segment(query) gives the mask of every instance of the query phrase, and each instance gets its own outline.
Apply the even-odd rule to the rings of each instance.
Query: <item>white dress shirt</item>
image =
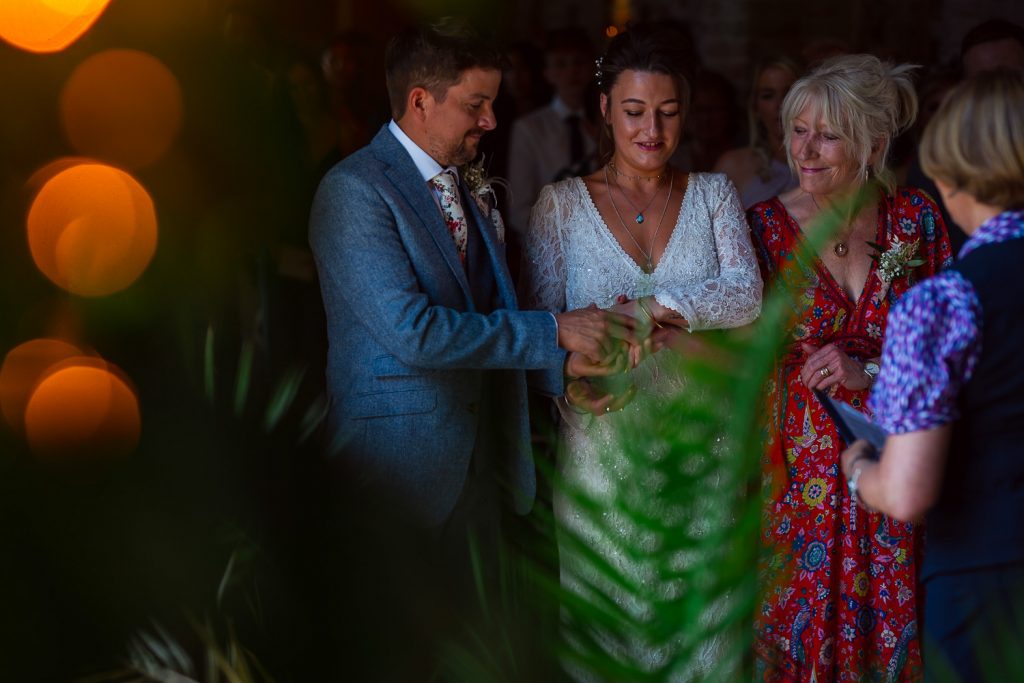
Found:
[[[582,126],[583,112],[571,110],[562,100],[556,97],[550,104],[527,114],[513,122],[509,148],[508,178],[512,196],[509,212],[513,229],[521,234],[525,233],[531,209],[543,187],[556,180],[556,176],[570,166],[571,162],[569,134],[566,119],[572,115],[580,116]],[[589,157],[595,150],[596,145],[590,136],[583,133],[584,155]]]

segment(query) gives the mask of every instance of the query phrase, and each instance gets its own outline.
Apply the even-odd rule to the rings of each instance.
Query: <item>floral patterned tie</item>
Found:
[[[439,191],[440,204],[444,218],[455,243],[461,261],[465,266],[468,231],[468,224],[462,207],[459,201],[454,174],[447,170],[441,172],[430,180],[430,184]]]

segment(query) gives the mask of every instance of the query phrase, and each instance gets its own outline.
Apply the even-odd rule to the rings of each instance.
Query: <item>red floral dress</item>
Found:
[[[918,240],[917,256],[925,263],[885,284],[874,261],[860,298],[853,302],[818,259],[806,264],[794,253],[803,233],[777,198],[753,206],[747,214],[767,287],[783,279],[797,289],[796,323],[774,380],[769,383],[764,468],[766,511],[762,532],[761,597],[755,620],[758,681],[918,681],[922,675],[916,616],[916,582],[920,535],[918,528],[854,506],[853,517],[839,456],[844,446],[831,419],[798,377],[806,355],[798,345],[802,341],[820,347],[832,342],[858,361],[880,356],[887,314],[891,305],[918,280],[933,275],[952,259],[946,228],[933,202],[921,191],[905,188],[880,199],[875,243],[888,249],[895,237],[902,242]],[[865,412],[868,390],[852,391],[838,385],[833,395]]]

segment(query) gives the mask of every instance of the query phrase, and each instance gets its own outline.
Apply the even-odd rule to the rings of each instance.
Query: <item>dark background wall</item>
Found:
[[[310,41],[325,40],[328,29],[355,30],[383,39],[403,24],[418,17],[449,13],[467,13],[508,40],[537,38],[544,29],[574,23],[584,26],[598,42],[607,26],[627,20],[671,19],[689,24],[705,65],[728,76],[744,93],[753,59],[768,53],[798,53],[811,41],[833,39],[846,44],[853,51],[867,51],[898,60],[924,64],[946,63],[956,59],[961,38],[970,27],[994,16],[1024,24],[1024,4],[1018,0],[853,0],[842,2],[807,2],[803,0],[534,0],[481,2],[468,0],[388,0],[384,2],[331,1],[299,3],[283,8],[290,25]]]

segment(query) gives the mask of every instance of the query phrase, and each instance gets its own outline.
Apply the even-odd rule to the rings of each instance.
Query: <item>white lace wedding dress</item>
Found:
[[[602,219],[582,179],[573,178],[545,187],[534,207],[525,244],[523,305],[558,312],[590,306],[610,307],[621,293],[632,299],[651,295],[661,304],[684,315],[692,331],[740,326],[755,320],[760,310],[762,285],[743,212],[734,186],[723,174],[692,173],[689,179],[679,215],[661,260],[651,274],[645,273],[624,251]],[[651,614],[651,602],[607,581],[594,567],[594,558],[574,543],[578,538],[599,558],[658,598],[676,598],[681,588],[660,581],[657,563],[642,554],[659,546],[659,539],[633,528],[621,508],[641,507],[656,499],[655,482],[645,481],[650,471],[624,455],[619,437],[654,407],[685,390],[685,380],[675,371],[669,349],[645,359],[627,378],[639,389],[635,399],[621,411],[597,418],[563,409],[558,467],[561,480],[553,497],[558,526],[562,586],[599,604],[605,598],[641,624]],[[660,669],[680,650],[670,642],[652,646],[626,627],[615,635],[600,627],[576,624],[565,627],[568,644],[579,645],[579,628],[585,628],[607,654],[622,662],[649,670]],[[688,680],[714,667],[719,643],[694,644],[697,656],[674,671],[671,680]],[[666,506],[645,512],[670,528],[674,525],[690,534],[703,520],[681,519],[681,514]],[[601,523],[595,524],[567,491],[580,491],[599,504]],[[578,666],[566,665],[573,677],[581,681],[600,681],[603,677]],[[665,455],[654,445],[646,456],[655,460]]]

